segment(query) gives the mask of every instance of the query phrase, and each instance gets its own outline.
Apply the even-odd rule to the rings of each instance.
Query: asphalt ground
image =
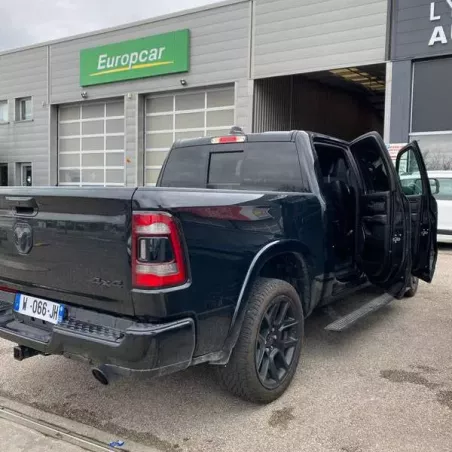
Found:
[[[164,378],[144,381],[132,378],[115,381],[105,388],[93,379],[86,365],[59,357],[36,357],[20,362],[13,361],[12,344],[0,340],[0,396],[51,413],[86,424],[111,434],[112,440],[134,441],[162,451],[287,451],[364,452],[371,451],[452,452],[452,247],[442,247],[434,283],[420,285],[416,298],[396,301],[363,320],[346,332],[332,333],[322,329],[332,320],[323,312],[316,313],[307,321],[305,348],[299,368],[292,385],[282,398],[269,406],[256,406],[237,399],[218,388],[213,369],[207,366],[196,367]],[[346,312],[350,306],[374,295],[361,293],[334,307],[339,312]]]

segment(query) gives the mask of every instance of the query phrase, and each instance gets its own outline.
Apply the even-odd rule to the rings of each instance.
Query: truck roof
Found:
[[[257,133],[249,133],[245,134],[239,127],[233,127],[229,134],[222,135],[222,137],[231,136],[244,136],[247,142],[286,142],[295,141],[296,137],[301,134],[306,134],[313,138],[321,138],[339,144],[347,144],[346,142],[340,139],[333,137],[308,131],[299,130],[285,131],[272,131]],[[218,135],[214,135],[210,136],[176,140],[173,147],[180,147],[199,146],[212,144],[212,139],[218,137]]]
[[[285,132],[272,132],[241,134],[225,134],[221,136],[245,136],[247,142],[288,142],[293,141],[297,132],[293,131],[288,132],[284,131]],[[210,145],[213,138],[218,137],[218,135],[214,135],[210,136],[196,138],[192,138],[176,140],[173,147],[184,147],[193,146]]]

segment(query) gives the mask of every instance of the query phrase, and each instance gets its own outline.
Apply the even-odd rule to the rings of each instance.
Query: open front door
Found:
[[[369,133],[350,143],[350,150],[356,163],[362,184],[359,196],[359,203],[357,232],[356,261],[361,270],[366,274],[371,283],[382,288],[395,297],[402,299],[411,280],[411,227],[409,213],[409,204],[407,198],[403,195],[394,166],[390,159],[389,154],[380,135],[376,133]]]
[[[396,167],[400,180],[403,192],[407,198],[410,205],[412,232],[412,275],[418,277],[427,282],[431,282],[434,274],[437,257],[437,203],[431,192],[431,183],[435,181],[429,181],[428,175],[425,166],[418,144],[414,141],[402,149],[399,153],[396,162]]]

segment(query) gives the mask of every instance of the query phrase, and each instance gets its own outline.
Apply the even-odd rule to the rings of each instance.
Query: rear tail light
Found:
[[[156,289],[176,286],[184,284],[187,280],[187,274],[180,234],[174,219],[171,215],[164,213],[154,213],[145,212],[133,214],[132,253],[132,261],[133,283],[134,287],[146,289]]]

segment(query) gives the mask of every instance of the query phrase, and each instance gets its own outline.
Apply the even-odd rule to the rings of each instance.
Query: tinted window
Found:
[[[358,165],[359,169],[367,190],[369,193],[390,191],[390,182],[386,167],[381,155],[382,151],[377,141],[372,137],[370,137],[358,142],[351,147],[352,152]]]
[[[218,145],[176,148],[171,151],[164,169],[160,186],[174,187],[223,188],[274,191],[305,191],[309,188],[302,176],[298,154],[294,143],[288,142],[255,142],[240,145],[241,149],[237,149],[237,145]]]
[[[403,178],[405,179],[401,179],[401,184],[403,193],[406,195],[417,195],[422,194],[422,183],[421,179],[407,179]]]
[[[440,59],[421,62],[416,62],[414,66],[413,98],[412,117],[412,132],[419,132],[442,131],[452,130],[452,117],[450,113],[450,106],[452,102],[452,79],[450,76],[452,69],[452,59]]]
[[[173,187],[200,188],[205,186],[206,180],[209,146],[195,146],[193,147],[181,147],[172,149],[169,154],[167,162],[162,171],[161,180],[158,186]]]
[[[275,191],[305,191],[301,171],[297,152],[294,143],[278,143],[252,143],[248,144],[245,160],[242,165],[241,174],[241,186],[245,189],[255,189]]]
[[[241,168],[244,156],[243,151],[239,152],[232,152],[210,153],[210,161],[208,179],[208,184],[213,186],[214,185],[220,186],[225,185],[229,186],[231,185],[236,186],[240,184]]]

